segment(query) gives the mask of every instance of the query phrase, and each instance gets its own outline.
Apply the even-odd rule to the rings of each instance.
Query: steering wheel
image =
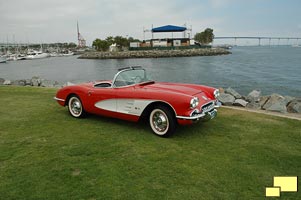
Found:
[[[136,83],[140,83],[142,81],[142,77],[138,76],[130,78]]]

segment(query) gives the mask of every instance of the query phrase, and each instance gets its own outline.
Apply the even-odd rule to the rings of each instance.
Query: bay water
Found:
[[[103,60],[77,59],[77,56],[67,57],[53,57],[44,59],[15,61],[0,64],[0,78],[12,80],[27,79],[37,76],[44,79],[55,80],[63,83],[68,82],[79,82],[97,80],[107,80],[112,79],[118,68],[132,66],[142,66],[150,73],[154,80],[158,81],[177,82],[200,84],[223,88],[232,87],[245,96],[254,89],[261,90],[263,95],[275,93],[299,97],[301,96],[301,48],[288,46],[262,46],[254,47],[233,47],[231,55],[194,57],[163,58],[141,59],[115,59]]]

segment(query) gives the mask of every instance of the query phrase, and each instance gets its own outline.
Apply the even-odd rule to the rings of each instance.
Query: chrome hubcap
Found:
[[[155,111],[157,112],[153,113],[152,118],[153,127],[159,132],[165,132],[165,131],[168,127],[168,120],[166,114],[161,111]]]
[[[82,107],[80,102],[78,98],[74,97],[71,99],[70,106],[71,112],[76,116],[80,115],[82,111]]]

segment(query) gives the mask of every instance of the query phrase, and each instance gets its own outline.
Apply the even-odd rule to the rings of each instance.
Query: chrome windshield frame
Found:
[[[138,70],[143,70],[146,75],[146,70],[140,66],[135,66],[131,67],[123,68],[119,69],[118,73],[116,73],[112,81],[112,85],[111,88],[119,88],[132,86],[143,83],[145,82],[131,84],[131,85],[120,86],[116,86],[115,83],[116,80],[118,76],[122,73],[127,71]],[[144,81],[146,82],[153,81],[151,80],[146,80],[148,81]]]

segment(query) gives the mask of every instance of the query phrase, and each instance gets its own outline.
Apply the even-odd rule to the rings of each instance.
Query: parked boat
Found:
[[[26,56],[26,59],[37,59],[46,58],[50,56],[48,53],[44,53],[41,51],[30,50],[30,52],[29,50]]]
[[[50,57],[59,57],[61,55],[59,53],[55,52],[51,52],[50,55]]]
[[[6,60],[8,61],[12,61],[17,60],[16,55],[11,53],[7,53],[9,54],[6,54]]]
[[[6,63],[7,60],[5,55],[0,55],[0,63]]]
[[[17,60],[25,60],[26,58],[27,57],[23,54],[17,54],[16,57]]]
[[[61,55],[66,56],[70,56],[74,55],[74,52],[73,52],[69,50],[62,53],[64,54]]]

